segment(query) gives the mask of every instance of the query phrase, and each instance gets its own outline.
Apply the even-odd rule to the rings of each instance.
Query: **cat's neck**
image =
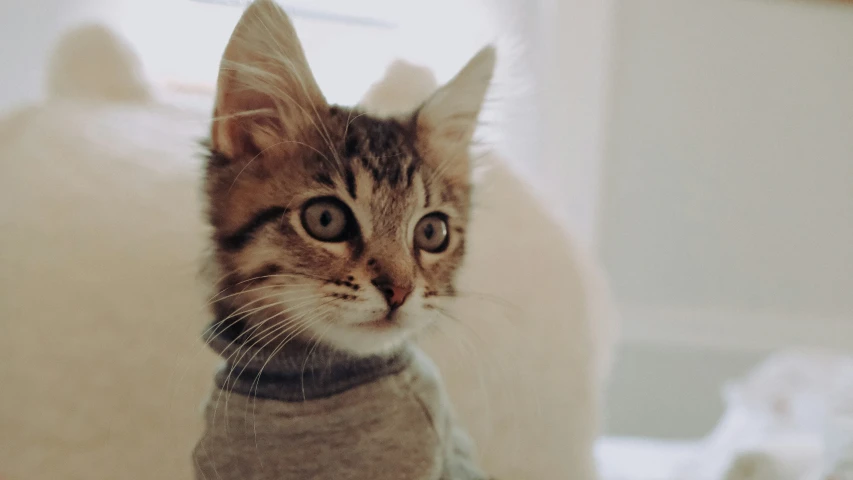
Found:
[[[298,338],[291,339],[286,342],[274,335],[253,337],[241,322],[226,325],[214,323],[205,331],[204,338],[208,345],[225,360],[225,364],[216,376],[216,384],[224,390],[248,396],[293,402],[328,397],[367,383],[398,373],[411,364],[413,356],[410,344],[390,352],[368,356],[358,356]]]

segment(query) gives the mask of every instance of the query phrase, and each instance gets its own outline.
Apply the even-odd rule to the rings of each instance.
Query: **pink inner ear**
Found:
[[[441,139],[455,143],[462,142],[467,142],[471,130],[466,126],[455,123],[440,127],[436,134],[443,138]]]

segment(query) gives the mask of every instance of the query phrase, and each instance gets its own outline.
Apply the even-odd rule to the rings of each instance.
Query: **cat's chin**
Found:
[[[315,338],[319,338],[319,342],[339,350],[359,356],[367,356],[388,353],[401,348],[419,329],[405,323],[386,318],[372,321],[346,325],[334,324],[319,327],[320,331]]]

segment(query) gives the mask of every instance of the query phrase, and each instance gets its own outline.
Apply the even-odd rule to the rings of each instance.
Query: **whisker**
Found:
[[[297,318],[304,326],[301,330],[294,331],[275,348],[261,367],[250,387],[250,393],[253,387],[257,393],[261,375],[271,359],[293,339],[305,332],[315,324],[321,320],[323,311],[317,314],[316,312],[330,303],[334,300],[330,299],[314,308],[311,312],[306,312]],[[256,398],[253,405],[253,423],[254,421],[254,416],[257,400]],[[308,320],[301,320],[309,316]],[[256,428],[255,435],[257,435]]]
[[[308,297],[300,297],[294,298],[295,295],[303,295],[304,291],[293,291],[283,290],[246,302],[228,316],[213,323],[206,328],[202,333],[203,338],[215,332],[217,335],[229,327],[228,319],[229,320],[238,315],[255,313],[264,309],[263,307],[252,309],[247,309],[252,305],[274,298],[282,299],[282,302],[276,302],[265,307],[270,307],[281,305],[285,300],[292,301],[300,301]],[[189,370],[190,360],[194,359],[202,352],[203,348],[208,345],[208,341],[198,343],[186,357],[186,366],[183,373],[181,374],[179,382],[182,382]],[[290,287],[305,284],[276,284],[276,286],[283,287]],[[236,321],[238,321],[247,316],[245,315]],[[300,276],[309,276],[300,274]],[[280,275],[286,277],[289,275]]]
[[[221,297],[218,296],[237,286],[239,283],[232,286],[224,289],[218,294],[210,299],[203,307],[207,307],[214,303],[246,293],[267,289],[278,288],[307,287],[316,285],[315,283],[275,283],[261,286],[250,289],[248,284],[243,290]],[[251,281],[256,281],[264,279],[296,277],[297,278],[312,278],[305,275],[299,274],[270,274],[272,275],[261,276],[246,280],[240,283],[245,283]],[[288,293],[286,289],[280,293],[284,294]]]
[[[247,283],[270,278],[281,278],[300,277],[328,282],[332,282],[333,280],[328,278],[301,272],[293,272],[289,273],[282,273],[259,276],[254,277],[238,282],[231,286],[222,290],[222,294],[230,288]],[[226,274],[220,281],[226,277]]]
[[[463,355],[470,355],[474,357],[476,374],[480,392],[482,398],[477,405],[484,405],[486,424],[490,432],[486,432],[488,437],[491,432],[491,426],[495,423],[492,419],[493,413],[491,402],[491,397],[484,374],[484,369],[487,364],[483,362],[482,357],[474,344],[470,342],[464,334],[460,335],[456,335],[446,330],[444,322],[438,321],[435,324],[439,332],[454,343],[458,351]],[[442,312],[436,312],[438,316]]]
[[[299,309],[314,302],[315,298],[310,298],[310,299],[293,306],[285,309],[275,314],[264,319],[263,322],[265,323],[286,314]],[[254,342],[248,348],[254,348],[267,337],[263,337],[257,337],[251,338],[247,337],[246,341],[250,340]],[[295,321],[298,317],[288,317],[280,324],[285,325],[289,322]],[[244,356],[240,356],[235,363],[235,365],[242,360]],[[258,355],[256,351],[255,356]]]
[[[284,335],[287,335],[273,351],[259,370],[249,389],[250,395],[253,388],[255,389],[255,395],[252,401],[252,421],[256,450],[260,451],[257,441],[257,422],[256,418],[257,398],[257,388],[258,390],[261,375],[271,359],[275,357],[280,350],[292,340],[312,327],[315,323],[309,320],[296,322],[295,327],[282,332],[266,344],[263,348],[267,348],[272,342],[277,341]],[[244,414],[244,422],[248,421],[248,402]]]
[[[265,329],[260,329],[273,319],[273,317],[269,317],[260,322],[252,328],[246,330],[262,330],[254,336],[247,337],[246,343],[240,344],[237,350],[227,357],[226,364],[234,357],[240,357],[232,364],[231,368],[225,378],[227,383],[219,391],[214,406],[214,410],[213,417],[216,418],[216,413],[223,394],[226,394],[225,398],[224,415],[227,421],[228,400],[235,386],[232,377],[240,361],[255,347],[264,340],[272,336],[274,340],[282,331],[286,331],[294,326],[290,321],[277,322]],[[247,365],[244,365],[237,378],[244,372]],[[259,353],[256,351],[252,357],[253,359]],[[225,429],[228,430],[228,424],[226,423]],[[231,385],[229,392],[229,382]]]
[[[523,308],[496,295],[481,292],[471,291],[457,291],[456,294],[457,297],[473,297],[488,300],[494,303],[499,304],[507,308],[519,311]]]
[[[317,313],[320,308],[324,307],[333,302],[336,299],[331,299],[318,305],[310,312],[306,312],[298,317],[298,319],[303,319],[310,315],[309,319],[304,321],[306,324],[306,329],[315,322],[320,320],[323,312]],[[253,384],[256,385],[260,378],[260,375],[270,360],[272,358],[293,338],[288,338],[286,341],[276,347],[268,359],[262,366]],[[302,331],[293,334],[293,336],[299,335]]]
[[[307,400],[305,390],[305,379],[304,377],[307,364],[310,357],[314,352],[322,340],[325,335],[332,326],[330,323],[319,335],[316,341],[312,338],[309,342],[314,342],[312,347],[306,356],[305,360],[303,362],[301,370],[300,379],[303,397],[303,401]]]
[[[226,320],[232,316],[228,316],[225,320],[213,323],[202,332],[202,338],[208,338],[202,342],[198,342],[189,353],[186,358],[184,370],[180,377],[174,385],[179,385],[183,383],[190,368],[191,361],[198,357],[205,347],[209,346],[210,341],[231,326]],[[244,334],[241,333],[238,338],[229,343],[228,348]],[[270,308],[277,305],[275,303],[267,306]],[[273,297],[273,295],[263,298],[265,299]]]
[[[186,365],[183,372],[178,380],[173,384],[178,385],[182,384],[188,373],[191,362],[190,361],[196,358],[210,342],[214,338],[230,327],[233,322],[230,325],[227,320],[231,319],[235,315],[246,313],[235,321],[240,321],[247,316],[258,312],[266,308],[272,308],[287,303],[284,301],[280,302],[275,302],[266,306],[254,309],[250,312],[241,311],[245,306],[230,315],[224,319],[214,323],[207,327],[202,334],[202,338],[209,337],[203,342],[199,342],[193,347],[193,351],[188,354],[186,358]],[[251,333],[258,326],[249,326],[227,345],[226,348],[230,348],[233,344]],[[270,295],[257,300],[265,300],[280,295]],[[295,301],[300,301],[309,298],[309,297],[301,297]],[[310,297],[311,298],[322,297],[319,293],[316,297]],[[215,333],[214,336],[209,334]],[[178,366],[176,363],[176,370]]]
[[[210,281],[211,288],[214,288],[231,275],[237,273],[238,269],[231,269],[231,270],[223,274],[217,279],[211,282]],[[210,297],[208,301],[225,292],[229,288],[225,288]],[[207,269],[213,270],[209,267],[204,267],[203,271]]]
[[[248,306],[274,298],[281,298],[285,296],[278,292],[264,296],[252,301],[246,303],[224,318],[216,322],[219,323],[224,323],[238,315],[243,315],[237,320],[239,321],[256,312],[270,307],[282,305],[292,301],[292,299],[285,298],[277,302],[256,307],[251,309],[247,309]],[[311,296],[310,298],[318,298],[325,295],[319,293]],[[300,301],[310,297],[300,297]]]
[[[215,298],[211,300],[202,307],[206,308],[215,303],[220,302],[229,298],[258,291],[284,287],[286,285],[277,284],[272,284],[270,285],[266,285],[249,289],[244,289],[238,292],[226,295],[219,298]],[[287,287],[298,286],[294,284],[287,285]],[[306,286],[311,284],[301,284]],[[286,293],[283,290],[282,294]]]
[[[236,368],[242,361],[249,349],[254,349],[265,339],[273,334],[269,330],[263,337],[253,339],[254,341],[251,346],[246,346],[245,350],[234,363],[226,378],[231,378]],[[298,316],[288,318],[277,327],[273,327],[273,331],[278,331],[277,336],[288,331],[292,330],[293,324],[311,312],[309,312]],[[305,302],[282,311],[265,319],[264,323],[311,303],[313,300]],[[275,337],[266,343],[266,345],[256,350],[250,359],[245,363],[240,371],[235,378],[239,378],[253,359],[275,339]],[[275,350],[268,358],[262,367],[261,372],[270,360],[274,357],[278,350]],[[228,396],[226,395],[225,408],[226,413],[228,406]],[[237,352],[244,351],[243,345]],[[325,305],[328,301],[320,305]],[[219,393],[221,398],[222,391]],[[232,382],[232,391],[234,386]],[[217,406],[219,401],[217,398]]]
[[[325,297],[321,294],[319,294],[303,298],[301,303],[289,307],[271,316],[265,318],[259,323],[264,324],[274,319],[298,309],[310,304],[318,298]],[[266,337],[254,337],[248,336],[242,340],[250,341],[254,341],[250,348],[254,347]],[[229,347],[242,336],[251,332],[252,329],[247,328],[230,343]],[[276,306],[287,303],[285,301],[262,307],[260,309],[270,308]],[[241,355],[234,364],[238,363],[244,358]],[[236,353],[228,357],[226,361],[231,360]],[[232,370],[229,374],[233,373],[233,367]]]
[[[264,108],[262,109],[257,109],[245,110],[225,115],[219,115],[211,117],[211,120],[214,122],[236,118],[247,117],[266,116],[270,116],[276,113],[274,110],[269,108]]]
[[[505,385],[509,380],[508,374],[510,377],[516,373],[511,366],[520,364],[521,362],[512,358],[512,353],[502,350],[500,355],[491,354],[488,358],[489,362],[480,364],[493,367],[496,366],[500,368],[493,368],[488,370],[496,376],[496,385]],[[444,309],[437,308],[434,310],[447,319],[451,320],[453,325],[461,328],[460,335],[464,338],[471,334],[482,345],[486,346],[486,352],[494,350],[489,348],[493,343],[486,340],[474,329],[466,322],[464,322]],[[506,395],[508,396],[510,405],[520,405],[518,398],[515,390],[507,389]],[[521,428],[520,422],[520,417],[516,416],[512,420],[516,422],[515,429]],[[517,334],[515,342],[521,341],[526,336]],[[538,399],[535,391],[528,392],[534,400]],[[511,411],[515,411],[515,408],[510,408]],[[479,352],[478,348],[475,352]],[[482,373],[482,370],[477,372]]]

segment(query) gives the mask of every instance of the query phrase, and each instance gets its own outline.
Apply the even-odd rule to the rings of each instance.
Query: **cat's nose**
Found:
[[[392,310],[400,307],[411,293],[413,289],[411,285],[400,285],[383,278],[373,280],[372,282],[383,295],[389,306]]]

